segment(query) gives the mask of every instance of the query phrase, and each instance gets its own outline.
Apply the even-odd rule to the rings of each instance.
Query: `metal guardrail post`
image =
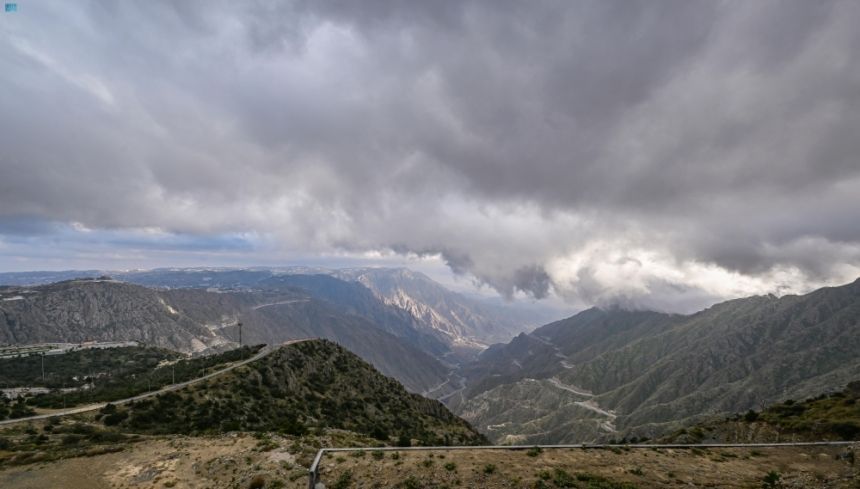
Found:
[[[308,489],[315,489],[316,484],[319,480],[319,465],[323,456],[327,449],[323,448],[318,451],[314,460],[309,470],[309,480]]]

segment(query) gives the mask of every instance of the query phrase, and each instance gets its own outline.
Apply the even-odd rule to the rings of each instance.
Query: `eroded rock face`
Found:
[[[45,342],[122,341],[136,341],[150,345],[181,351],[191,351],[221,344],[225,340],[203,325],[177,310],[167,294],[139,286],[108,280],[74,280],[44,286],[0,289],[3,296],[13,294],[23,299],[11,301],[0,301],[0,343],[21,344]]]

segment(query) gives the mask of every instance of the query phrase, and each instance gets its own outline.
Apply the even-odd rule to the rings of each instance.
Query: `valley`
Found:
[[[507,344],[494,345],[458,370],[466,384],[465,395],[445,400],[454,411],[485,431],[496,442],[535,443],[597,442],[623,438],[654,438],[711,416],[728,415],[790,399],[804,399],[840,389],[860,376],[860,280],[840,287],[825,288],[803,296],[753,297],[718,304],[690,316],[618,309],[591,309],[520,335]]]

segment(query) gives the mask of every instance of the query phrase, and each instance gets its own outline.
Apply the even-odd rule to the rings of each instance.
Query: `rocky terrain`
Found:
[[[202,323],[182,314],[172,305],[167,295],[146,288],[109,279],[73,280],[35,287],[0,287],[0,343],[25,344],[48,342],[131,341],[177,350],[190,351],[216,347],[225,344],[228,340]]]
[[[81,271],[0,273],[0,285],[41,285],[83,277],[111,276],[119,280],[152,288],[195,289],[226,291],[256,291],[289,285],[301,288],[307,293],[370,319],[393,335],[423,341],[422,349],[435,355],[446,354],[448,359],[457,362],[462,357],[470,358],[487,345],[507,341],[519,333],[559,317],[555,311],[537,304],[524,303],[496,304],[452,292],[423,274],[403,268],[376,268],[330,269],[315,267],[237,269],[231,268],[188,268],[122,271]],[[327,276],[341,281],[325,280],[320,276]],[[377,300],[369,301],[368,294]]]
[[[430,353],[387,331],[367,317],[345,310],[343,306],[311,296],[303,289],[281,285],[253,291],[210,291],[199,288],[155,289],[109,279],[80,279],[32,287],[12,286],[0,287],[0,343],[25,344],[45,342],[133,341],[187,353],[202,353],[232,348],[238,344],[238,320],[243,321],[243,343],[277,344],[288,340],[313,337],[327,338],[341,343],[372,363],[384,373],[398,379],[414,392],[422,392],[445,381],[450,370]]]
[[[448,290],[421,273],[405,269],[358,268],[337,270],[333,273],[339,278],[356,281],[364,285],[385,302],[408,312],[428,331],[436,331],[454,347],[482,349],[488,345],[508,341],[516,335],[553,319],[553,311],[544,308],[513,304],[501,306],[478,301]]]

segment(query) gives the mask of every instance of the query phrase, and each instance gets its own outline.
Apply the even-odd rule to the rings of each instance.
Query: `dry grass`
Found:
[[[328,488],[346,472],[351,473],[353,484],[349,487],[362,488],[387,487],[420,488],[468,487],[495,488],[575,487],[626,488],[677,487],[706,487],[739,488],[761,487],[764,478],[770,470],[778,472],[785,487],[859,487],[858,468],[842,458],[847,448],[808,448],[784,448],[697,450],[665,450],[639,449],[621,450],[587,449],[550,449],[536,455],[523,451],[484,451],[418,452],[400,451],[395,459],[390,452],[380,461],[328,454],[323,462],[322,479]]]
[[[378,452],[368,448],[364,456],[342,453],[329,453],[322,463],[322,480],[328,488],[503,488],[566,487],[624,488],[683,487],[760,488],[769,470],[779,472],[784,487],[856,488],[860,482],[857,467],[843,458],[847,448],[813,447],[703,450],[653,450],[649,449],[611,450],[588,449],[560,450],[547,449],[530,455],[528,451],[488,451]],[[226,435],[215,437],[178,437],[146,440],[127,447],[123,452],[61,460],[48,463],[8,468],[0,472],[0,487],[14,489],[61,487],[70,489],[185,488],[226,488],[247,489],[258,475],[264,480],[264,488],[276,487],[303,489],[307,485],[306,470],[315,448],[308,446],[297,447],[295,441],[275,435],[264,439],[248,435]]]

